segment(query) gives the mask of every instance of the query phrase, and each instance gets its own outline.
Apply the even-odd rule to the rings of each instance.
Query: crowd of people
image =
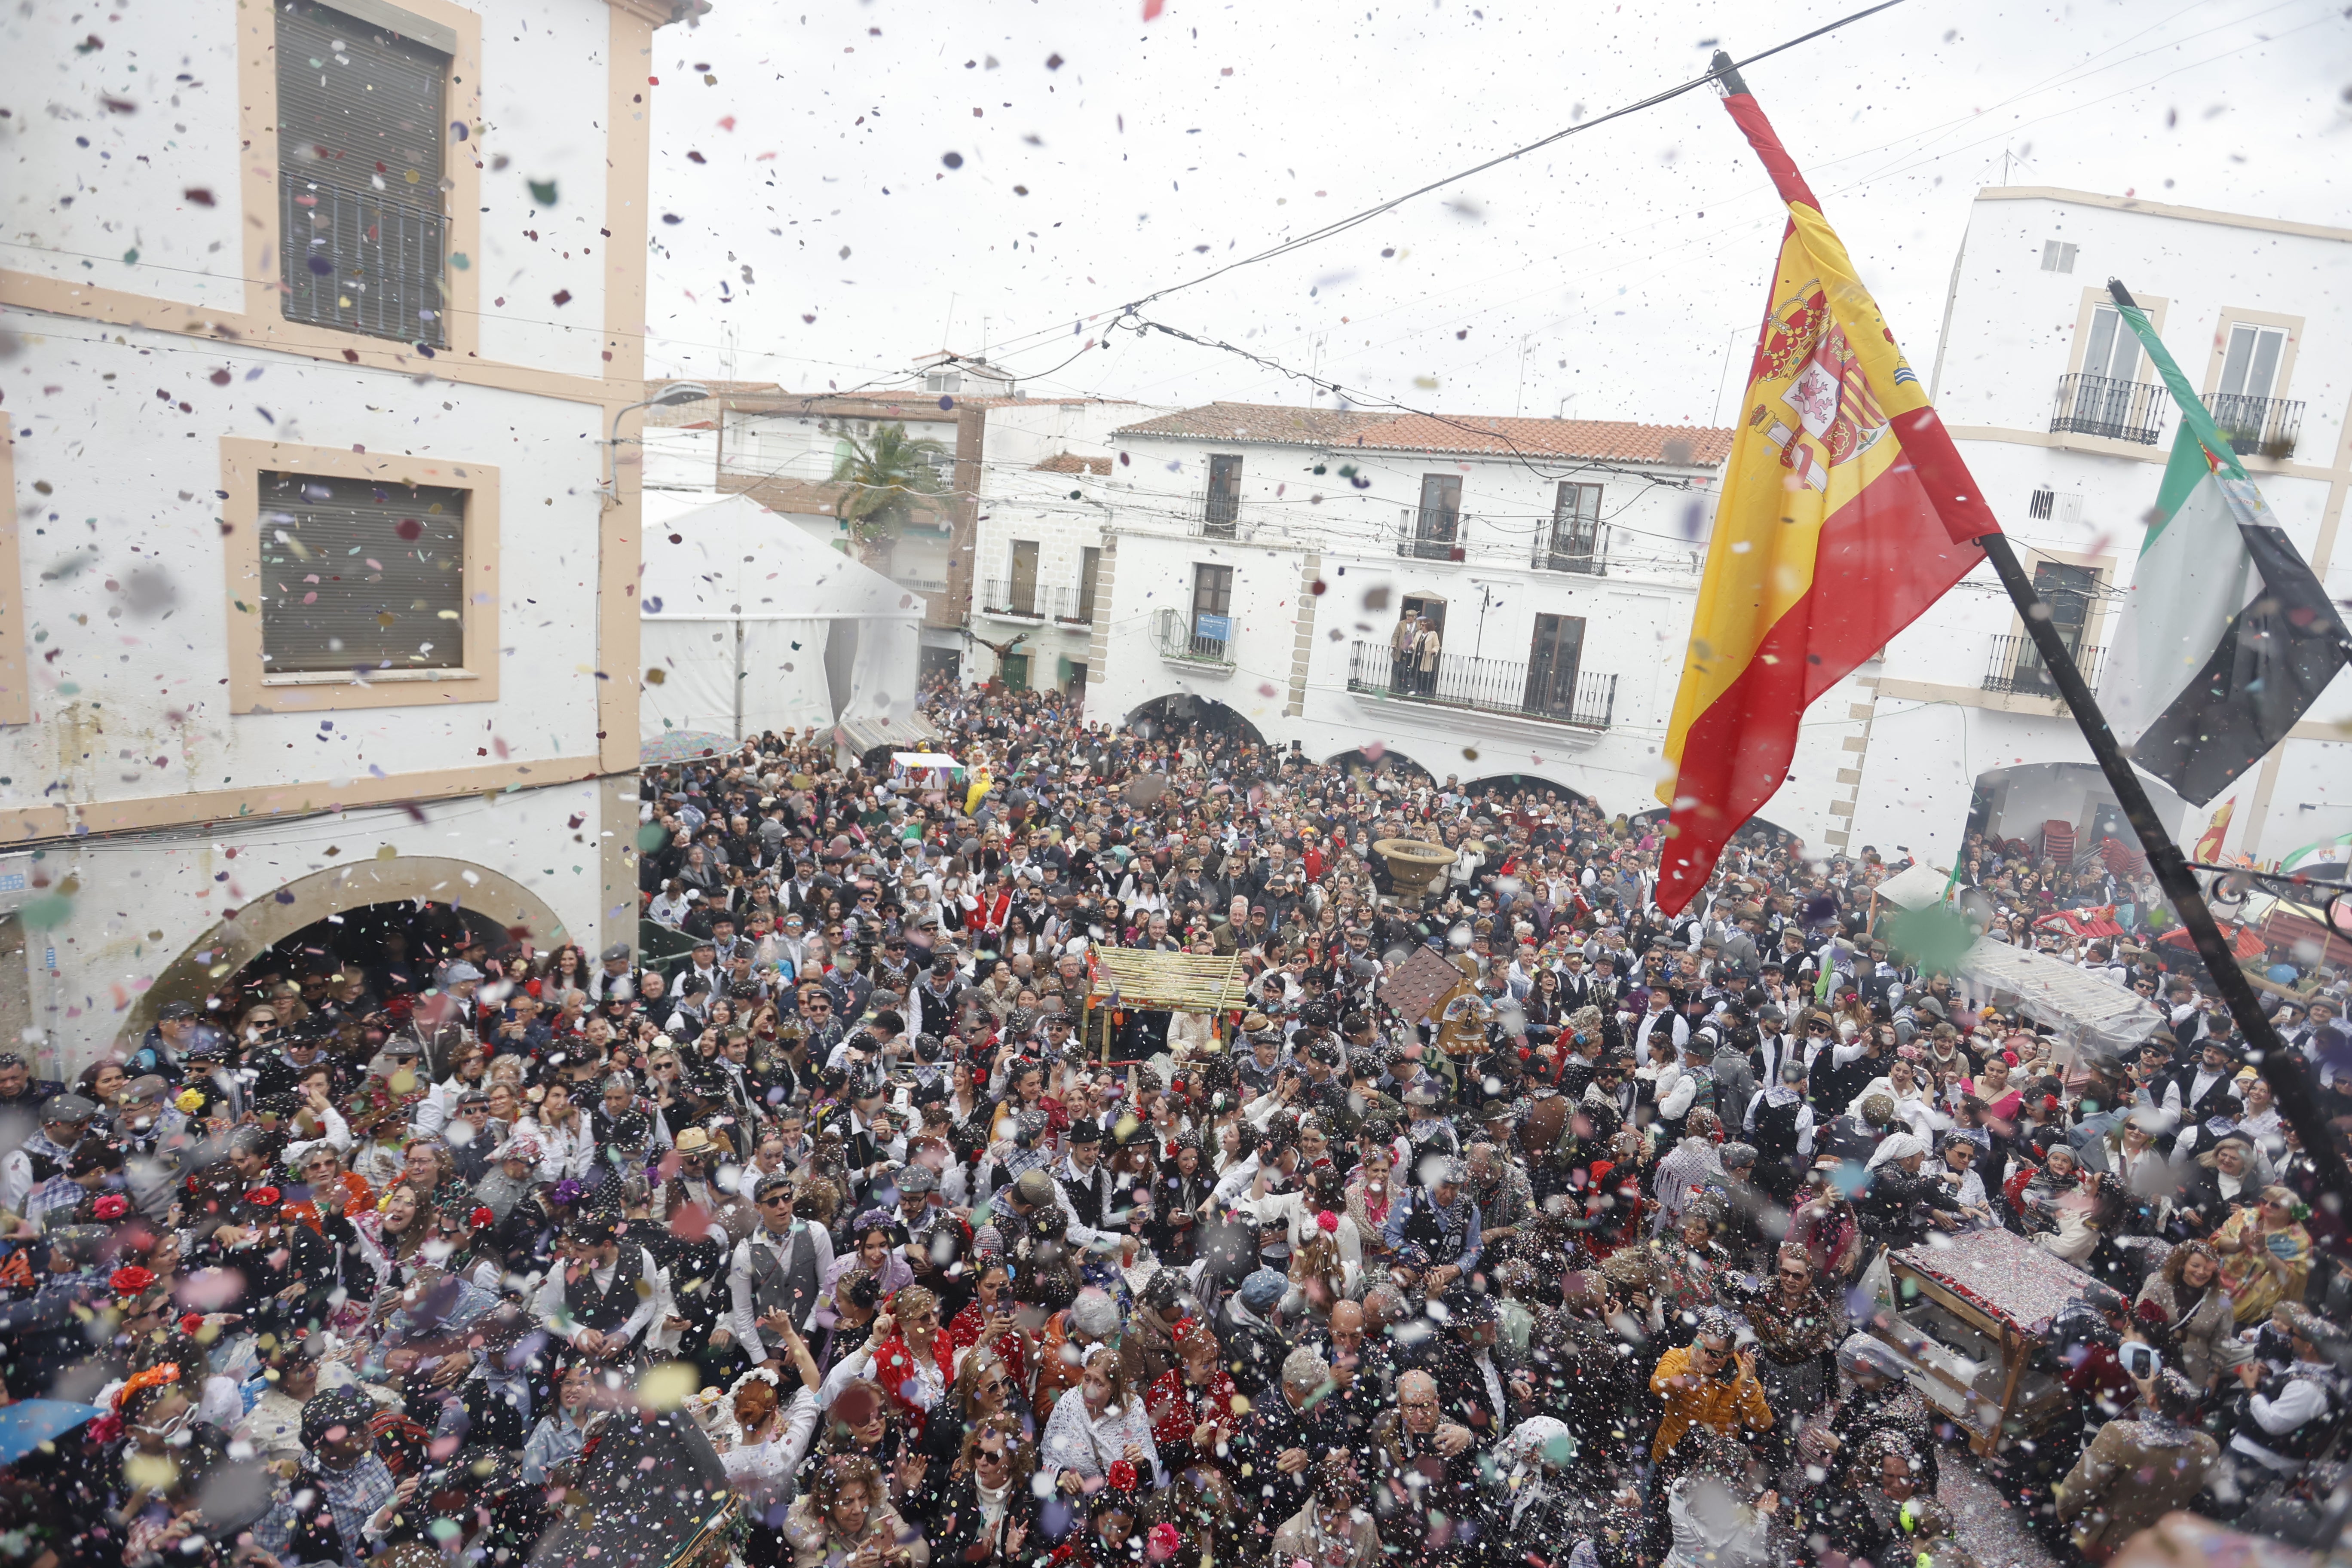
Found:
[[[2013,1008],[1916,967],[1867,927],[1877,855],[1821,857],[1761,831],[1733,847],[1701,900],[1670,920],[1652,901],[1662,830],[1553,791],[1319,764],[1209,723],[1150,732],[1086,722],[1051,693],[937,690],[926,705],[964,774],[908,780],[840,765],[828,735],[785,733],[645,775],[641,899],[670,961],[620,942],[594,953],[459,925],[284,950],[62,1085],[0,1055],[0,1336],[8,1395],[94,1405],[15,1458],[0,1492],[9,1556],[47,1568],[541,1562],[862,1568],[1201,1562],[1366,1568],[1376,1563],[1715,1568],[1832,1560],[1967,1562],[1944,1479],[1975,1460],[1903,1351],[1887,1258],[2002,1227],[2081,1270],[2037,1364],[2078,1396],[1984,1469],[2062,1552],[2097,1560],[2174,1507],[2293,1538],[2324,1513],[2340,1446],[2347,1348],[2335,1201],[2226,1011],[2162,947],[2054,938],[2040,917],[2113,886],[1973,842],[1970,877],[1999,904],[1996,938],[2034,942],[2149,1000],[2159,1023],[2128,1057],[2095,1061]],[[2343,975],[2307,963],[2270,1000],[2322,1116],[2352,1124]],[[1247,999],[1221,1015],[1155,1009],[1102,993],[1095,953],[1110,947],[1230,959]],[[1394,1005],[1389,980],[1433,955],[1460,978],[1444,1020]],[[1396,837],[1452,852],[1426,888],[1372,847]]]

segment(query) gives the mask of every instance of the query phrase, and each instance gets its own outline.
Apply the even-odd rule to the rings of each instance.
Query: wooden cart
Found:
[[[1945,1244],[1902,1249],[1887,1256],[1896,1310],[1877,1312],[1868,1330],[1897,1352],[1915,1387],[1934,1406],[1968,1432],[1971,1451],[1989,1457],[2008,1438],[2037,1433],[2072,1407],[2063,1384],[2029,1366],[2063,1304],[2094,1282],[2089,1275],[2012,1232],[1999,1229],[1963,1233]]]
[[[1087,954],[1089,985],[1079,1022],[1079,1040],[1105,1064],[1112,1064],[1118,1014],[1131,1010],[1205,1013],[1219,1020],[1219,1046],[1226,1044],[1225,1018],[1248,1007],[1245,987],[1238,957],[1098,947],[1091,947]]]

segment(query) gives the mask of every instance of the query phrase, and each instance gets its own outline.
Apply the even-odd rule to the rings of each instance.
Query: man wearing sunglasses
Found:
[[[795,1187],[791,1177],[780,1174],[761,1179],[754,1192],[757,1228],[735,1247],[727,1277],[731,1307],[724,1326],[757,1364],[781,1371],[788,1352],[787,1331],[805,1331],[834,1260],[830,1236],[824,1227],[797,1221],[794,1215]]]

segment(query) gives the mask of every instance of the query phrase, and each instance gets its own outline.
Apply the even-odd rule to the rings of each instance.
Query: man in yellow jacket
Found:
[[[1663,1401],[1664,1408],[1653,1447],[1653,1460],[1663,1458],[1692,1426],[1698,1426],[1729,1436],[1739,1426],[1759,1433],[1771,1428],[1774,1419],[1755,1371],[1753,1350],[1735,1353],[1735,1329],[1723,1312],[1710,1310],[1701,1315],[1697,1334],[1690,1346],[1670,1349],[1659,1361],[1650,1378],[1650,1390]]]

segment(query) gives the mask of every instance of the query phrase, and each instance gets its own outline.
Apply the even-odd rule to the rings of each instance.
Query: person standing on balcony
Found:
[[[1424,615],[1419,620],[1419,630],[1414,644],[1417,675],[1416,687],[1419,695],[1426,699],[1433,696],[1438,665],[1442,651],[1442,643],[1435,623]]]
[[[1416,649],[1421,626],[1419,618],[1409,610],[1402,614],[1391,637],[1391,652],[1392,665],[1390,689],[1392,693],[1404,694],[1412,691],[1416,657]]]

